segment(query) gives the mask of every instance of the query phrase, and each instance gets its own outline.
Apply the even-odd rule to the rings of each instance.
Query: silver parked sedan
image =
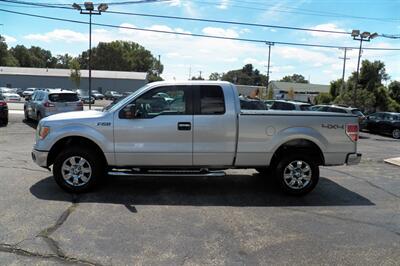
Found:
[[[83,111],[83,104],[76,93],[71,91],[58,89],[53,90],[38,90],[34,92],[31,99],[24,104],[24,112],[26,120],[33,119],[38,121],[45,117],[55,114],[60,113],[74,111]]]

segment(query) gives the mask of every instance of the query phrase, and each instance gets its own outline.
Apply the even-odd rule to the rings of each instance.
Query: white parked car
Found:
[[[28,97],[32,96],[32,95],[36,89],[37,88],[26,88],[28,89],[24,90],[22,94],[24,97]]]
[[[17,102],[21,101],[21,97],[16,93],[4,93],[2,94],[6,102]]]

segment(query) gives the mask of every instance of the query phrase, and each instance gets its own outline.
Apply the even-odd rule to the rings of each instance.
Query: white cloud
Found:
[[[239,36],[238,32],[232,29],[226,29],[214,27],[207,27],[202,30],[202,31],[204,34],[216,36],[223,37],[235,38],[239,37]]]
[[[3,35],[3,37],[4,37],[7,44],[11,44],[16,42],[17,40],[17,39],[11,36],[7,35]]]
[[[229,0],[221,0],[220,5],[217,7],[220,9],[227,9],[229,4]]]
[[[64,41],[68,43],[77,42],[87,42],[88,38],[89,37],[85,34],[66,29],[57,29],[50,32],[42,34],[31,34],[24,36],[25,39],[37,41],[48,42],[60,41]]]
[[[233,69],[241,69],[245,63],[251,63],[265,75],[268,53],[268,47],[264,44],[258,44],[228,40],[204,38],[123,29],[116,30],[97,28],[93,35],[93,46],[96,46],[99,41],[106,42],[114,40],[123,40],[137,42],[156,55],[161,55],[161,60],[165,67],[163,78],[167,80],[188,78],[190,68],[192,76],[202,71],[202,76],[206,77],[213,72],[226,72]],[[330,80],[341,78],[343,61],[337,58],[343,56],[343,51],[336,49],[285,46],[276,45],[271,48],[271,80],[279,79],[286,75],[298,73],[306,77],[310,76],[313,83],[328,84]],[[81,41],[73,46],[83,50],[87,47],[87,33],[76,32],[71,30],[55,30],[47,33],[31,34],[30,38],[35,41],[40,40],[45,42],[48,46],[62,42]],[[385,62],[389,74],[393,79],[400,76],[398,65],[400,59],[398,54],[394,51],[377,51],[365,50],[361,59],[380,60]],[[208,27],[199,30],[205,34],[233,37],[239,37],[240,29]],[[356,69],[358,53],[358,49],[353,49],[346,55],[351,59],[346,62],[346,76],[350,75]],[[182,28],[174,28],[164,25],[152,25],[147,29],[163,30],[177,32],[190,32]],[[392,47],[389,42],[378,39],[366,45],[377,47]],[[70,53],[68,46],[65,51],[56,51],[60,53]],[[135,25],[125,23],[121,24],[130,27],[135,27]]]
[[[309,31],[307,33],[314,37],[319,37],[339,39],[342,38],[349,38],[349,36],[348,35],[340,34],[329,33],[325,32],[321,32]],[[312,26],[311,29],[318,30],[337,31],[340,32],[346,32],[346,30],[338,27],[336,24],[332,23],[326,23],[324,24],[320,24],[313,27]]]

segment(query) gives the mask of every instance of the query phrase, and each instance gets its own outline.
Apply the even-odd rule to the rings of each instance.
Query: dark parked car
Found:
[[[91,105],[92,104],[96,103],[95,102],[95,97],[93,96],[90,97],[90,101],[89,98],[89,95],[80,95],[79,98],[84,104],[89,104],[89,101]]]
[[[92,90],[92,95],[95,99],[96,100],[102,100],[104,99],[104,95],[103,94],[96,90]]]
[[[240,98],[240,106],[242,110],[266,110],[268,109],[263,101],[257,100],[256,99]]]
[[[367,116],[367,117],[364,124],[366,125],[363,127],[373,133],[388,134],[392,136],[392,137],[396,139],[400,139],[400,113],[381,112],[377,112]]]
[[[4,97],[0,94],[0,124],[6,126],[8,123],[8,106],[5,100],[4,101]]]
[[[106,100],[115,100],[123,96],[122,94],[121,94],[116,91],[107,91],[104,95]]]

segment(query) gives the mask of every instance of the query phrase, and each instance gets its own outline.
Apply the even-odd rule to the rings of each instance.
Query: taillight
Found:
[[[0,106],[7,106],[7,103],[4,101],[0,101]]]
[[[78,102],[77,103],[78,108],[79,107],[83,107],[83,103],[84,102],[80,101]]]
[[[346,133],[352,141],[356,142],[357,140],[358,142],[359,132],[359,128],[358,124],[347,124],[346,127]]]
[[[54,104],[49,102],[45,102],[44,105],[44,107],[48,107],[46,108],[51,107],[55,107],[55,105]]]

